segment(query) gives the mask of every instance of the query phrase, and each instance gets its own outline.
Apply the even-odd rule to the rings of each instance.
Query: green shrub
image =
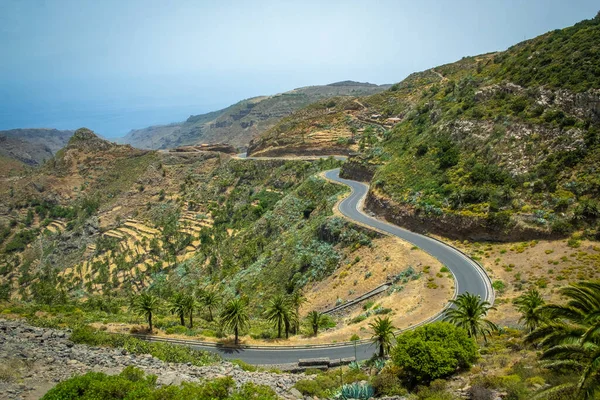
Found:
[[[232,364],[237,365],[243,369],[244,371],[253,372],[257,371],[257,367],[254,366],[247,363],[242,360],[235,359],[230,361]]]
[[[467,369],[477,358],[477,347],[475,341],[467,336],[464,330],[446,322],[436,322],[399,335],[395,346],[392,351],[392,362],[403,369],[403,376],[409,385],[413,385],[430,382],[436,379],[449,376],[461,369]]]
[[[361,314],[356,317],[352,318],[349,323],[352,324],[359,323],[367,319],[367,317],[365,314]]]
[[[12,239],[7,243],[4,250],[8,253],[9,252],[23,251],[27,246],[30,243],[36,238],[37,234],[37,230],[28,230],[24,229],[16,233]]]
[[[496,376],[489,375],[487,376],[482,376],[475,378],[472,382],[473,386],[479,386],[490,389],[494,389],[506,392],[508,394],[504,398],[508,400],[518,400],[525,399],[529,393],[526,385],[518,375]]]
[[[320,398],[325,398],[327,395],[327,391],[335,388],[339,386],[339,381],[334,380],[333,378],[327,375],[321,374],[323,375],[318,375],[313,379],[306,379],[298,381],[294,386],[298,391],[307,396],[316,396]]]
[[[235,390],[235,383],[231,377],[225,377],[199,383],[184,383],[179,386],[164,386],[159,389],[156,385],[156,376],[152,375],[146,376],[142,370],[129,366],[122,371],[120,375],[109,376],[103,373],[90,372],[82,376],[77,376],[60,383],[45,394],[43,400],[64,400],[73,399],[94,400],[99,399],[108,400],[119,399],[138,400],[154,399],[158,400],[167,399],[225,400],[244,400],[249,399],[272,400],[278,399],[276,393],[268,387],[247,383]]]
[[[165,332],[167,334],[184,334],[188,333],[188,328],[184,326],[180,325],[176,325],[178,326],[173,326],[166,329]]]
[[[374,301],[370,300],[368,300],[368,302],[367,300],[363,306],[363,310],[365,310],[365,311],[369,309],[374,305]]]
[[[504,282],[500,280],[495,280],[492,284],[493,289],[500,293],[502,293],[506,288],[506,286]]]
[[[143,377],[143,371],[128,366],[120,375],[111,376],[101,373],[91,372],[81,376],[77,376],[60,383],[46,393],[42,399],[47,400],[88,399],[123,399],[129,394],[128,398],[149,398],[156,379],[156,376],[150,376],[144,379],[139,379],[139,371]]]
[[[321,394],[322,390],[318,383],[314,380],[305,379],[297,382],[294,387],[304,395],[307,396],[317,396]]]
[[[86,344],[94,346],[98,346],[121,347],[130,352],[136,354],[149,354],[165,362],[190,363],[197,366],[202,366],[214,363],[219,361],[220,357],[214,353],[196,350],[186,346],[181,346],[165,343],[151,342],[120,334],[112,334],[95,330],[89,326],[85,326],[74,329],[70,337],[73,342]]]
[[[402,385],[399,377],[400,373],[399,367],[393,366],[384,368],[379,374],[372,377],[371,384],[374,387],[376,396],[403,396],[407,394],[407,390]]]

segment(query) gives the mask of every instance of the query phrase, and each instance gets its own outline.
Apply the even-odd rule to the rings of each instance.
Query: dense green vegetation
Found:
[[[239,388],[235,388],[235,383],[231,377],[220,378],[200,383],[184,383],[179,386],[164,386],[159,388],[156,384],[156,375],[146,375],[142,370],[132,367],[127,367],[118,375],[110,376],[102,373],[90,372],[82,376],[77,376],[60,383],[41,398],[47,400],[88,399],[88,400],[97,399],[115,400],[120,399],[158,399],[162,400],[171,399],[226,400],[244,400],[249,399],[274,400],[278,398],[275,392],[268,387],[246,383]]]
[[[122,348],[133,354],[149,354],[163,361],[167,362],[190,363],[197,366],[201,366],[210,364],[219,361],[220,357],[214,353],[196,350],[185,346],[180,346],[157,342],[150,342],[127,335],[121,334],[112,334],[97,330],[87,326],[81,326],[74,329],[70,338],[73,342],[95,346],[102,346]]]
[[[475,341],[468,337],[464,329],[458,328],[448,323],[438,322],[415,329],[399,336],[392,354],[392,359],[396,365],[403,369],[401,378],[410,386],[425,383],[454,374],[457,370],[469,368],[477,358],[477,347]]]
[[[397,109],[388,109],[392,114],[405,113],[406,117],[384,136],[384,140],[366,155],[374,162],[383,163],[373,180],[378,190],[396,201],[432,218],[448,213],[480,218],[492,229],[509,230],[518,219],[536,228],[563,234],[571,230],[591,228],[590,234],[595,234],[600,214],[597,199],[599,194],[598,175],[591,166],[600,161],[600,123],[591,110],[593,101],[580,107],[585,111],[577,111],[551,89],[567,89],[576,93],[600,86],[598,79],[600,19],[596,18],[565,29],[554,31],[518,45],[502,53],[465,58],[459,62],[434,68],[444,79],[421,81],[417,93],[412,92],[412,104],[400,101],[387,103],[399,105]],[[412,88],[415,78],[410,79],[403,88],[405,99]],[[397,95],[391,92],[386,98],[393,101]],[[373,96],[374,106],[383,95]],[[506,82],[515,83],[523,87],[510,86]]]
[[[520,85],[527,87],[544,85],[548,87],[569,89],[578,92],[600,87],[600,75],[598,37],[600,33],[600,13],[593,20],[583,21],[574,26],[563,29],[558,29],[541,36],[514,46],[493,61],[502,66],[492,73],[500,79],[508,79]]]
[[[196,173],[204,158],[199,163],[190,165],[179,188],[179,201],[167,201],[164,193],[137,215],[160,230],[160,235],[147,243],[151,251],[147,254],[124,251],[116,238],[101,235],[94,243],[94,257],[109,255],[92,263],[90,272],[84,274],[79,264],[69,276],[59,276],[62,267],[81,260],[82,250],[60,255],[60,249],[85,232],[87,222],[106,201],[106,196],[87,196],[70,204],[61,205],[44,200],[22,205],[32,212],[25,215],[20,230],[6,226],[9,245],[2,248],[5,255],[16,253],[0,271],[5,278],[19,274],[19,294],[22,300],[50,304],[85,304],[85,308],[99,311],[113,309],[113,314],[99,318],[105,322],[131,320],[132,313],[168,332],[196,336],[222,337],[228,333],[214,319],[222,310],[221,304],[242,296],[247,303],[251,329],[242,331],[260,339],[300,333],[314,334],[314,327],[296,317],[303,299],[297,297],[305,283],[324,278],[337,268],[344,254],[369,244],[373,234],[353,226],[344,220],[330,215],[337,196],[345,189],[314,176],[319,172],[340,165],[336,160],[326,159],[311,163],[300,161],[254,161],[228,160],[207,171]],[[209,213],[215,223],[205,227],[195,236],[182,232],[181,214],[190,210],[203,218]],[[67,233],[39,235],[35,228],[24,225],[32,213],[38,221],[67,221]],[[276,324],[269,322],[265,303],[252,300],[285,296],[285,318]],[[200,240],[194,256],[183,261],[178,258],[193,240]],[[149,264],[147,272],[134,266],[148,257],[161,261]],[[18,255],[29,243],[45,250],[42,254],[29,250]],[[322,317],[316,328],[331,326],[331,319]],[[10,293],[10,284],[2,285],[2,298],[7,299]],[[179,320],[178,327],[165,313],[170,312]],[[132,292],[144,292],[143,296],[130,299]],[[96,303],[98,293],[111,294]],[[110,169],[100,176],[114,176]],[[76,299],[89,299],[93,301],[79,303]],[[162,164],[151,166],[160,171]],[[124,271],[126,279],[117,279]]]
[[[335,163],[325,160],[314,164],[286,162],[273,169],[264,168],[263,164],[244,161],[231,161],[214,172],[210,187],[200,182],[198,191],[186,190],[190,202],[201,203],[216,202],[210,210],[215,226],[200,233],[202,241],[196,256],[170,273],[166,271],[157,274],[151,289],[168,297],[176,290],[187,290],[227,282],[226,286],[218,288],[222,298],[239,292],[251,297],[290,294],[312,280],[320,280],[332,272],[341,260],[340,247],[356,248],[370,243],[369,235],[338,218],[331,218],[331,210],[338,194],[345,189],[313,176],[316,171],[331,168]],[[267,303],[256,305],[251,302],[251,306],[262,314]],[[201,274],[195,266],[206,265]],[[229,187],[229,192],[226,196],[221,193]],[[235,230],[236,234],[232,236],[228,230]],[[161,275],[168,275],[169,279],[162,279]]]

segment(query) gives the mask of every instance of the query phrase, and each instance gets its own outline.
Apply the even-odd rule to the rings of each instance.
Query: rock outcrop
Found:
[[[175,148],[170,150],[170,152],[218,152],[228,154],[237,154],[236,148],[231,145],[227,143],[216,143],[214,144],[202,144],[187,146],[183,146]]]

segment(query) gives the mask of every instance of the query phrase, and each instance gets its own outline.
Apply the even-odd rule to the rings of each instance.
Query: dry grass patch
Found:
[[[497,244],[493,243],[479,243],[453,242],[452,244],[461,249],[479,261],[484,267],[494,282],[497,298],[496,305],[498,309],[490,314],[491,318],[502,325],[512,326],[517,324],[519,317],[512,304],[512,300],[522,294],[530,288],[537,288],[547,301],[554,302],[559,300],[557,289],[570,283],[583,280],[600,278],[600,243],[586,240],[581,240],[576,238],[548,241],[535,241]]]

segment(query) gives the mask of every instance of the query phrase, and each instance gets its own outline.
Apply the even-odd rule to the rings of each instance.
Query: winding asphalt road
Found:
[[[452,272],[455,278],[455,288],[456,294],[468,292],[479,296],[493,303],[493,292],[489,278],[478,264],[456,249],[438,240],[400,228],[396,226],[369,216],[362,211],[362,205],[369,188],[365,183],[339,178],[339,168],[325,172],[326,179],[350,186],[352,193],[339,203],[339,209],[342,214],[351,220],[405,240],[412,243],[436,258]],[[226,359],[240,359],[255,365],[295,363],[300,359],[327,357],[331,359],[354,357],[355,353],[355,348],[353,344],[338,344],[319,346],[291,347],[274,347],[232,348],[206,343],[187,341],[175,341],[169,340],[169,342],[188,345],[196,349],[216,352]],[[377,350],[375,346],[365,341],[361,341],[356,347],[357,359],[362,360],[370,358]],[[412,327],[439,320],[443,317],[443,311],[435,316]],[[159,340],[154,338],[147,338],[151,340]]]

